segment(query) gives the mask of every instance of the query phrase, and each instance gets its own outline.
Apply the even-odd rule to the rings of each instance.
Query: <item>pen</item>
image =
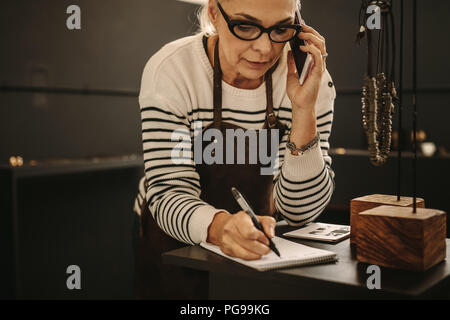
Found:
[[[232,187],[231,190],[233,195],[237,202],[240,206],[250,217],[253,223],[258,230],[262,231],[269,241],[269,248],[274,252],[280,257],[281,257],[279,252],[272,240],[270,239],[264,231],[262,226],[259,220],[250,205],[246,200],[245,198],[236,188]]]

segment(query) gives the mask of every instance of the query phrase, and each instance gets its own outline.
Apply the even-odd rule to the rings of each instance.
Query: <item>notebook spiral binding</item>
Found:
[[[266,266],[260,266],[260,270],[269,270],[282,267],[285,268],[292,266],[295,267],[310,265],[325,263],[333,262],[337,262],[338,258],[334,255],[329,255],[331,256],[321,257],[316,257],[307,259],[284,261],[277,263],[271,263]]]

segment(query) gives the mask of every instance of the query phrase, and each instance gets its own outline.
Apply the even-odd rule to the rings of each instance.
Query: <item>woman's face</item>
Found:
[[[233,35],[229,29],[227,23],[218,8],[216,6],[216,16],[213,22],[219,35],[220,43],[228,66],[234,69],[234,72],[245,78],[254,80],[259,79],[264,75],[266,71],[272,67],[280,56],[285,44],[272,42],[269,38],[269,34],[265,33],[255,40],[249,41],[242,40]],[[266,28],[282,23],[285,24],[290,24],[294,23],[295,6],[296,0],[219,0],[224,11],[228,16],[230,20],[239,20],[256,22]],[[250,62],[265,63],[260,65],[255,65]]]

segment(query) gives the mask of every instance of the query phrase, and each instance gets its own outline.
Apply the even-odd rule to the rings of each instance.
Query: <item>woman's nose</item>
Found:
[[[263,33],[258,39],[254,40],[254,42],[253,46],[254,50],[258,51],[263,55],[269,54],[272,49],[272,42],[270,39],[268,34],[267,33]]]

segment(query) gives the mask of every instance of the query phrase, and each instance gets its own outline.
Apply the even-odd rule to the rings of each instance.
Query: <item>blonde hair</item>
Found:
[[[208,1],[206,1],[206,3],[202,5],[199,9],[197,13],[198,23],[199,21],[199,27],[197,33],[204,33],[208,36],[210,36],[216,34],[217,32],[214,26],[211,22],[208,15]],[[296,2],[296,7],[299,11],[301,8],[301,0],[295,0]],[[223,3],[226,0],[222,0]]]

